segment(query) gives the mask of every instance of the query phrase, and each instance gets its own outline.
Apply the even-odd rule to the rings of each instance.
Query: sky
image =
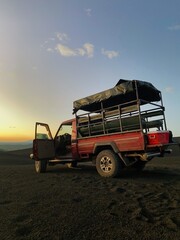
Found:
[[[65,0],[0,0],[0,141],[19,141],[30,140],[34,138],[34,132],[35,122],[45,122],[49,125],[54,136],[61,122],[72,118],[73,101],[113,87],[121,79],[137,79],[150,82],[162,92],[163,102],[166,108],[165,112],[168,129],[172,131],[174,136],[180,136],[180,129],[179,125],[180,119],[180,32],[180,0]]]

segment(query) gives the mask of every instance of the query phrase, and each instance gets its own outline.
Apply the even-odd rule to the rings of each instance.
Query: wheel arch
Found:
[[[93,154],[94,156],[93,161],[95,164],[96,160],[95,156],[97,156],[101,151],[106,150],[111,150],[117,155],[123,166],[123,167],[131,165],[134,161],[130,161],[130,159],[129,158],[124,156],[124,155],[120,150],[116,144],[117,143],[110,141],[112,142],[104,142],[96,143],[94,146]]]
[[[93,160],[94,164],[96,161],[96,157],[101,151],[106,150],[112,150],[118,157],[121,162],[123,167],[131,165],[131,160],[130,162],[129,158],[125,157],[123,153],[121,153],[120,149],[118,147],[115,142],[111,142],[113,141],[109,142],[96,143],[94,146],[93,153],[94,158],[93,156]]]
[[[115,142],[98,142],[100,143],[95,143],[93,151],[93,155],[95,155],[95,156],[99,154],[100,152],[104,150],[109,150],[107,149],[115,151],[113,152],[117,154],[118,154],[119,150]]]

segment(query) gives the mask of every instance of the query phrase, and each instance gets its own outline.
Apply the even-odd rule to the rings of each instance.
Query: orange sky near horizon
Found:
[[[21,117],[20,117],[21,121],[19,120],[19,116],[22,116],[22,115],[18,109],[12,104],[12,107],[9,103],[6,108],[2,101],[1,100],[2,106],[1,104],[0,115],[0,141],[21,141],[32,140],[34,137],[34,130],[33,121],[32,124],[27,123],[27,121],[25,118]]]
[[[0,141],[3,142],[19,142],[24,141],[33,140],[33,136],[29,136],[17,135],[12,135],[12,136],[5,134],[7,135],[4,135],[0,136]]]
[[[31,140],[33,140],[34,136],[34,132],[30,131],[24,131],[24,129],[20,130],[16,129],[16,127],[12,127],[14,126],[10,127],[9,128],[8,130],[4,129],[4,130],[0,128],[0,141],[11,142],[9,141],[17,142]]]

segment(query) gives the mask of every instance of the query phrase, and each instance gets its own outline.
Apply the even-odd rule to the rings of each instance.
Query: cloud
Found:
[[[168,93],[173,93],[174,91],[173,87],[168,86],[168,87],[165,88],[165,92]]]
[[[94,51],[94,45],[90,43],[85,43],[83,46],[86,51],[87,55],[89,58],[93,57]]]
[[[84,47],[74,49],[62,44],[57,44],[56,49],[58,53],[62,56],[66,57],[83,56],[87,56],[88,58],[92,58],[94,53],[94,47],[93,45],[89,43],[86,43],[82,46]]]
[[[91,16],[93,15],[91,15],[92,9],[88,8],[89,9],[85,9],[86,15],[90,17]]]
[[[50,52],[54,52],[54,49],[50,48],[47,48],[47,51]]]
[[[119,56],[119,52],[111,50],[112,51],[106,50],[105,51],[102,47],[101,52],[102,54],[106,56],[110,59],[115,58],[113,57],[118,57]]]
[[[77,54],[76,50],[74,50],[70,48],[67,46],[60,44],[58,44],[56,48],[56,49],[60,54],[61,55],[66,57],[77,56]]]
[[[77,56],[85,56],[86,54],[86,50],[82,48],[79,48],[75,50],[77,53],[76,57]]]
[[[46,41],[43,41],[45,42],[41,44],[41,48],[44,48],[48,43],[47,39]]]
[[[94,45],[90,43],[87,43],[83,44],[83,46],[79,48],[72,48],[68,46],[70,44],[66,43],[70,40],[67,34],[65,33],[57,32],[55,33],[56,37],[57,38],[50,38],[41,45],[42,48],[46,48],[46,51],[50,53],[52,53],[55,51],[56,51],[62,56],[67,57],[82,56],[80,57],[87,56],[88,58],[92,58],[94,54]],[[54,42],[53,46],[52,44],[52,42]],[[54,43],[56,44],[53,47]],[[51,46],[50,45],[51,42]]]
[[[56,37],[57,37],[59,41],[64,42],[66,42],[70,40],[67,34],[66,33],[62,33],[58,32],[56,33]]]
[[[180,24],[176,24],[178,25],[175,25],[168,27],[169,30],[176,31],[180,30]]]
[[[168,87],[165,88],[165,92],[168,93],[173,93],[174,91],[173,87],[168,86]]]
[[[42,48],[47,48],[47,50],[48,52],[49,50],[48,51],[49,47],[48,49],[47,46],[48,44],[49,46],[50,42],[55,41],[55,38],[51,38],[53,37],[49,38],[48,40],[44,41],[45,42],[41,44],[41,48]]]
[[[68,35],[65,33],[57,32],[55,33],[56,37],[57,38],[49,38],[47,42],[46,40],[43,45],[43,47],[46,47],[46,51],[50,53],[52,53],[56,51],[59,54],[64,57],[84,57],[93,58],[94,54],[94,45],[88,42],[83,44],[82,46],[78,48],[74,48],[70,47],[68,41],[69,43],[70,39]],[[110,50],[105,50],[103,47],[100,52],[108,58],[111,59],[119,56],[119,52],[118,51]],[[89,15],[91,13],[91,9],[85,9],[85,10]],[[52,46],[52,42],[53,44],[55,46]],[[51,41],[51,45],[50,47],[50,43]],[[56,40],[56,44],[55,42]]]

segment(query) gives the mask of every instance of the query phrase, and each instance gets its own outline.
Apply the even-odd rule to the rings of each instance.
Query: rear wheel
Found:
[[[41,173],[46,172],[47,165],[47,161],[45,160],[38,160],[40,161],[35,160],[35,170],[37,173]]]
[[[111,150],[103,150],[97,155],[96,162],[96,168],[99,174],[104,177],[117,177],[120,173],[121,168],[122,166],[119,157]]]

